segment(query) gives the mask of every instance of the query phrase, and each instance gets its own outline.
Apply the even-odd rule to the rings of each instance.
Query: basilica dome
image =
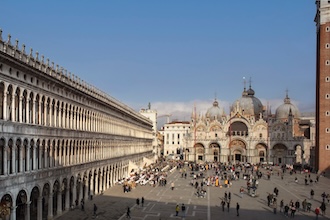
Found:
[[[207,118],[211,119],[212,120],[218,119],[220,121],[223,115],[224,117],[225,113],[224,110],[219,107],[219,104],[217,100],[216,99],[213,103],[213,106],[207,110],[206,117]]]
[[[276,110],[276,119],[287,119],[291,110],[291,114],[296,118],[300,116],[300,113],[297,107],[291,103],[290,99],[287,94],[284,100],[284,104],[280,105]]]
[[[250,116],[255,115],[258,119],[260,115],[263,111],[263,106],[260,100],[254,96],[255,92],[254,91],[251,87],[246,91],[245,87],[244,90],[242,94],[242,97],[235,102],[232,106],[232,111],[237,112],[242,112],[240,113],[244,116]]]

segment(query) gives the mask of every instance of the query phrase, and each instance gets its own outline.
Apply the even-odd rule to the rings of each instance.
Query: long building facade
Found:
[[[69,210],[71,206],[103,191],[112,186],[120,179],[127,176],[131,172],[129,163],[142,164],[145,158],[154,159],[152,122],[148,119],[127,106],[73,75],[36,53],[25,51],[25,45],[19,47],[18,42],[12,43],[10,34],[5,41],[0,30],[0,167],[0,218],[14,220],[51,219]]]
[[[190,122],[186,123],[183,130],[175,132],[165,128],[176,123],[164,124],[164,152],[165,156],[170,153],[176,152],[175,149],[183,154],[182,157],[186,160],[202,163],[207,162],[240,163],[251,163],[255,164],[260,163],[267,162],[281,165],[286,164],[291,164],[310,165],[310,153],[315,144],[314,142],[315,128],[315,121],[314,117],[302,117],[296,106],[292,104],[288,95],[284,98],[284,103],[277,108],[274,115],[264,107],[259,99],[254,96],[256,92],[250,87],[247,91],[245,87],[241,97],[233,103],[228,114],[219,105],[218,101],[214,100],[213,105],[207,110],[206,114],[197,114],[194,109]],[[176,133],[185,135],[179,146],[171,137],[176,137]]]
[[[330,173],[330,1],[326,0],[316,0],[317,11],[315,19],[317,32],[316,33],[316,94],[316,153],[316,163],[317,167],[320,172],[325,172]]]

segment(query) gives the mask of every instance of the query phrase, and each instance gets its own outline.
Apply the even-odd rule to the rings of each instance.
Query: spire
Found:
[[[246,89],[246,80],[244,76],[243,79],[244,89],[242,95],[243,96],[247,96],[248,95]]]
[[[286,96],[284,100],[285,105],[286,104],[290,104],[290,102],[291,104],[290,99],[288,95],[288,89],[286,89]]]

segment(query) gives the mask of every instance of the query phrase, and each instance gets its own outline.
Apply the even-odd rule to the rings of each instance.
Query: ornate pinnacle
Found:
[[[0,41],[4,40],[2,38],[2,29],[0,29]]]
[[[18,46],[19,42],[16,38],[15,43],[16,41],[15,45],[15,49],[18,49]]]
[[[39,56],[39,52],[37,50],[36,53],[36,58],[35,58],[38,62],[39,57],[37,56]]]
[[[33,48],[30,48],[30,52],[29,56],[32,57],[33,57]]]
[[[25,54],[25,46],[26,48],[25,44],[22,44],[22,51],[21,49],[22,54]]]
[[[12,35],[8,34],[8,38],[7,43],[9,45],[11,45],[11,36]]]

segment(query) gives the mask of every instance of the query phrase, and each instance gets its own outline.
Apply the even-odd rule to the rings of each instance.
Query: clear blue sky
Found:
[[[27,45],[27,50],[31,48],[93,85],[136,110],[147,107],[148,102],[161,113],[191,112],[195,102],[197,109],[202,105],[211,106],[215,95],[228,114],[228,106],[241,96],[243,88],[243,77],[252,78],[252,85],[256,96],[266,105],[267,101],[275,107],[282,103],[285,96],[285,90],[289,89],[289,96],[302,112],[315,110],[315,51],[316,39],[314,18],[316,9],[314,0],[292,0],[206,1],[189,0],[185,1],[89,1],[85,0],[29,1],[1,0],[0,27],[3,31],[3,38],[7,38],[9,32],[12,36],[12,43],[16,39]]]

